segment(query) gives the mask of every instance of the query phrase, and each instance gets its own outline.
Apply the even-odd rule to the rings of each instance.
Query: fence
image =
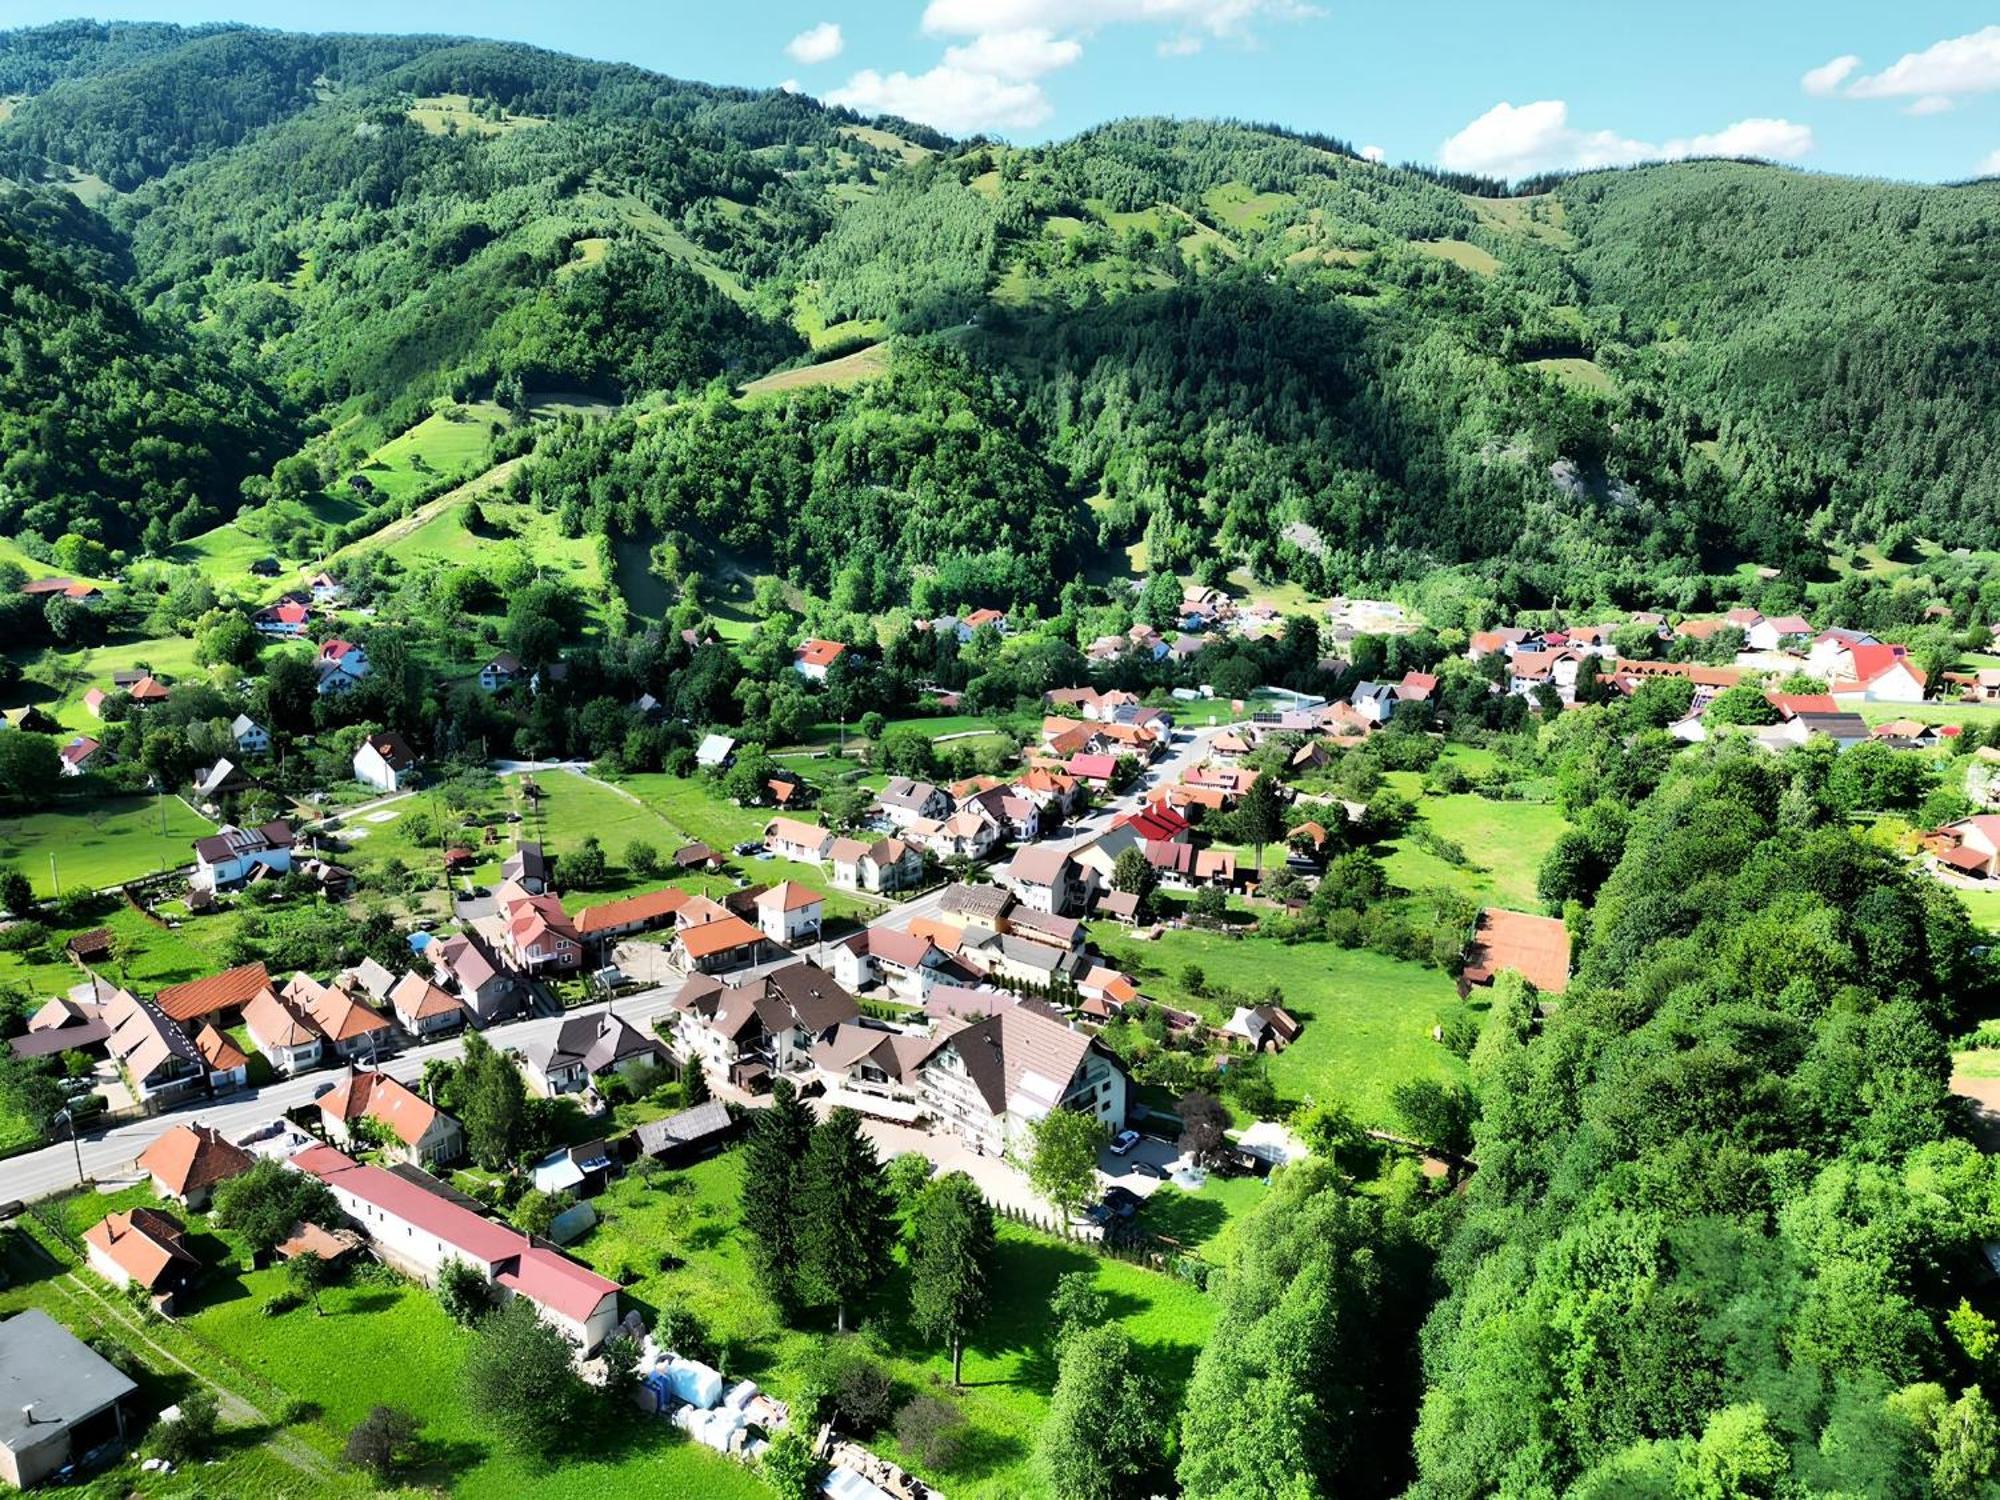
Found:
[[[989,1200],[995,1216],[1093,1251],[1102,1258],[1116,1260],[1179,1279],[1205,1290],[1208,1277],[1208,1263],[1185,1253],[1179,1242],[1160,1235],[1103,1231],[1089,1232],[1080,1227]]]

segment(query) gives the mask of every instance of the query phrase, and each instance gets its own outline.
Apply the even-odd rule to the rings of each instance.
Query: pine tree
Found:
[[[911,1310],[916,1327],[927,1336],[947,1341],[951,1350],[954,1386],[962,1383],[963,1340],[986,1313],[995,1251],[995,1229],[992,1209],[968,1175],[956,1171],[938,1179],[925,1192],[912,1219],[910,1231]]]
[[[691,1058],[682,1070],[683,1102],[689,1107],[707,1102],[713,1097],[706,1079],[704,1070],[698,1058]]]
[[[836,1108],[813,1131],[799,1177],[796,1288],[801,1300],[813,1305],[834,1305],[837,1331],[845,1334],[847,1304],[882,1278],[890,1268],[895,1224],[886,1173],[872,1143],[862,1134],[860,1116],[850,1109]]]
[[[782,1304],[790,1303],[796,1296],[799,1173],[814,1129],[811,1115],[788,1080],[780,1079],[774,1085],[771,1106],[753,1113],[744,1148],[744,1171],[740,1216],[754,1273],[763,1289]]]

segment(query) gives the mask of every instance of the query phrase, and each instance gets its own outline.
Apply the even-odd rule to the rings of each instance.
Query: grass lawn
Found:
[[[1097,924],[1091,934],[1111,962],[1136,976],[1146,993],[1169,1004],[1195,1010],[1219,1021],[1228,1018],[1224,1005],[1189,994],[1182,977],[1188,964],[1199,966],[1210,989],[1228,989],[1255,999],[1275,984],[1287,1009],[1306,1024],[1298,1041],[1271,1060],[1271,1078],[1284,1101],[1330,1096],[1346,1101],[1364,1123],[1376,1127],[1396,1124],[1388,1095],[1395,1084],[1414,1077],[1463,1078],[1464,1063],[1430,1038],[1431,1027],[1463,1010],[1452,981],[1441,972],[1360,949],[1346,949],[1327,943],[1284,944],[1255,936],[1236,938],[1214,932],[1175,930],[1150,943],[1106,924]]]
[[[224,913],[186,922],[180,928],[167,931],[121,902],[79,926],[53,929],[48,947],[31,953],[0,953],[0,983],[20,984],[41,998],[65,992],[85,977],[62,953],[62,944],[75,933],[105,926],[117,936],[117,958],[101,967],[107,978],[127,984],[144,996],[164,986],[197,978],[225,967],[222,953],[236,924],[234,916]]]
[[[467,477],[486,466],[497,424],[501,429],[511,424],[506,410],[493,403],[477,403],[435,412],[378,448],[353,471],[366,477],[383,496],[399,500],[446,476]]]
[[[949,1356],[925,1343],[908,1325],[907,1279],[899,1267],[861,1313],[905,1397],[927,1391],[955,1401],[970,1423],[965,1455],[953,1469],[929,1477],[956,1500],[987,1500],[1041,1494],[1027,1462],[1056,1376],[1046,1298],[1056,1278],[1069,1271],[1096,1269],[1100,1290],[1133,1339],[1152,1374],[1177,1390],[1185,1381],[1214,1317],[1211,1303],[1190,1285],[1003,1223],[992,1310],[966,1350],[964,1391],[949,1393]],[[732,1375],[747,1375],[783,1398],[794,1394],[798,1367],[819,1332],[786,1328],[752,1282],[735,1226],[741,1162],[733,1152],[649,1185],[628,1177],[595,1201],[602,1222],[571,1249],[609,1274],[634,1271],[633,1297],[654,1307],[671,1298],[684,1301],[726,1346],[725,1364]],[[884,1432],[869,1440],[871,1446],[925,1472]],[[686,1263],[660,1270],[663,1249]]]
[[[19,867],[41,897],[53,896],[58,880],[63,890],[103,888],[191,862],[191,842],[212,832],[215,826],[174,797],[133,796],[101,799],[69,809],[48,811],[0,820],[0,863]]]
[[[1215,1265],[1225,1264],[1233,1230],[1238,1221],[1265,1198],[1270,1179],[1252,1176],[1225,1178],[1211,1174],[1199,1190],[1191,1194],[1169,1183],[1161,1186],[1147,1200],[1139,1222],[1147,1231],[1179,1241],[1182,1246]]]
[[[1989,930],[2000,930],[2000,890],[1971,890],[1960,888],[1955,891],[1975,924]]]
[[[1870,726],[1900,719],[1909,719],[1928,724],[1951,724],[1988,725],[2000,718],[2000,704],[1944,702],[1905,703],[1861,703],[1856,709]]]
[[[1383,864],[1391,881],[1407,891],[1442,885],[1460,891],[1475,901],[1529,911],[1537,911],[1536,880],[1542,859],[1568,826],[1557,809],[1551,804],[1494,801],[1472,794],[1417,797],[1421,825],[1463,849],[1468,862],[1456,866],[1423,848],[1408,834],[1391,844]]]

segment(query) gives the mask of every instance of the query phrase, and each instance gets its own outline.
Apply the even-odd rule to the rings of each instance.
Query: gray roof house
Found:
[[[612,1072],[631,1072],[646,1066],[664,1066],[670,1061],[665,1048],[653,1038],[609,1011],[592,1011],[567,1018],[554,1037],[531,1043],[524,1051],[530,1080],[544,1096],[584,1090],[591,1079]]]
[[[0,1476],[17,1488],[26,1488],[110,1445],[123,1444],[127,1403],[137,1390],[135,1383],[44,1312],[30,1308],[0,1324]]]

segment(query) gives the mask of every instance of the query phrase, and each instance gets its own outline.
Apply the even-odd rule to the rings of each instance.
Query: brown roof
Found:
[[[231,1039],[209,1022],[204,1025],[194,1038],[195,1048],[211,1072],[224,1072],[248,1065],[248,1057]]]
[[[216,1129],[198,1124],[181,1124],[157,1138],[137,1159],[139,1168],[159,1180],[165,1192],[181,1198],[248,1170],[255,1160],[249,1152],[228,1141]]]
[[[320,1038],[319,1030],[294,1005],[267,988],[251,1001],[244,1009],[244,1024],[261,1047],[292,1047],[305,1045]]]
[[[1493,908],[1481,911],[1463,975],[1471,983],[1487,983],[1503,970],[1514,969],[1543,993],[1560,994],[1567,988],[1570,959],[1570,939],[1561,919]]]
[[[336,987],[329,987],[308,998],[305,1007],[312,1020],[331,1041],[340,1042],[389,1029],[391,1022]]]
[[[264,964],[258,961],[159,991],[155,999],[160,1009],[173,1020],[184,1022],[244,1005],[269,985],[270,980]]]
[[[138,1284],[154,1290],[177,1269],[183,1272],[199,1269],[200,1263],[184,1246],[185,1231],[179,1221],[162,1212],[143,1206],[113,1214],[86,1229],[85,1240],[105,1253]]]
[[[286,1260],[309,1251],[324,1260],[335,1260],[359,1248],[362,1239],[355,1231],[343,1228],[331,1231],[315,1223],[307,1222],[295,1226],[290,1236],[274,1247],[278,1256]]]
[[[442,1014],[459,1012],[463,1008],[460,1000],[415,972],[404,974],[390,992],[389,999],[398,1017],[408,1023]]]

